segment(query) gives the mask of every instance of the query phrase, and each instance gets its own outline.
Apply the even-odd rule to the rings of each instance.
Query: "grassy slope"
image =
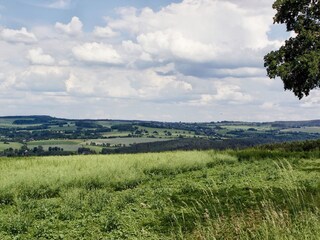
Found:
[[[238,161],[236,152],[192,151],[194,152],[181,152],[127,155],[51,157],[0,160],[0,239],[178,239],[320,239],[320,176],[319,172],[320,160],[316,158],[301,159],[292,157],[285,159],[270,154],[274,159],[258,159],[253,151],[252,156],[246,151],[246,161]]]

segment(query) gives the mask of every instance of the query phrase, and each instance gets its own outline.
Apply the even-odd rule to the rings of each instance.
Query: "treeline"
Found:
[[[272,127],[283,128],[283,129],[288,128],[294,128],[309,127],[320,126],[320,120],[312,120],[308,121],[280,121],[272,122],[271,125]]]
[[[19,125],[23,125],[40,124],[47,123],[55,119],[49,116],[30,116],[30,120],[28,117],[23,117],[28,119],[18,119],[14,121],[13,120],[13,124]]]
[[[128,153],[134,153],[157,152],[169,151],[182,150],[205,150],[214,149],[218,150],[233,149],[241,149],[254,146],[268,142],[268,140],[264,139],[230,139],[218,140],[214,139],[192,138],[183,138],[167,141],[158,142],[142,143],[134,144],[130,146],[114,149],[105,148],[102,150],[102,154]]]
[[[11,157],[31,156],[55,156],[70,155],[74,155],[75,153],[71,151],[66,151],[62,148],[58,147],[49,147],[48,150],[44,150],[42,146],[32,147],[34,148],[29,148],[25,145],[22,145],[20,149],[16,149],[10,148],[3,150],[5,151],[0,152],[0,156]]]
[[[320,149],[320,139],[316,140],[312,140],[300,141],[288,142],[278,143],[268,144],[262,145],[257,147],[257,149],[268,150],[278,150],[290,152],[305,151],[305,152],[312,151],[319,151]]]
[[[320,153],[320,140],[312,140],[293,142],[282,142],[269,144],[265,142],[267,140],[259,139],[232,139],[218,140],[195,138],[185,138],[181,139],[177,139],[168,141],[133,144],[127,147],[120,147],[115,149],[107,148],[103,148],[100,154],[113,154],[136,153],[157,152],[183,150],[206,150],[213,149],[217,150],[234,149],[246,149],[236,153],[239,160],[260,159],[269,158],[273,156],[284,157],[295,156],[303,159],[305,156],[309,156],[308,152],[311,152],[314,156],[314,152]],[[0,153],[0,156],[14,157],[23,156],[44,156],[67,155],[73,155],[78,154],[80,155],[93,154],[99,153],[87,147],[79,147],[77,151],[66,151],[62,148],[58,147],[49,147],[48,150],[44,150],[42,146],[40,146],[29,148],[24,144],[20,149],[9,148]]]
[[[242,149],[247,148],[256,147],[260,149],[271,150],[275,149],[279,150],[292,151],[309,151],[319,149],[320,140],[311,140],[299,142],[287,142],[289,138],[283,137],[274,138],[274,135],[269,137],[262,138],[260,137],[256,138],[230,139],[214,139],[192,138],[184,138],[167,141],[134,144],[127,147],[123,147],[115,149],[104,148],[101,153],[104,154],[127,153],[134,153],[157,152],[169,151],[182,150],[206,150],[213,149],[217,150],[234,149]],[[270,144],[271,141],[274,144]]]
[[[48,148],[48,150],[43,150],[45,149],[41,146],[30,148],[25,145],[22,145],[20,149],[16,149],[10,148],[4,150],[4,151],[0,152],[0,156],[6,157],[10,157],[41,156],[57,156],[76,155],[80,155],[97,154],[97,152],[89,148],[84,147],[80,147],[75,151],[67,151],[60,147],[54,146]]]
[[[138,125],[142,127],[156,128],[165,129],[172,129],[177,130],[190,131],[195,132],[196,136],[197,135],[216,136],[219,135],[215,130],[222,129],[218,126],[210,127],[205,125],[201,123],[193,123],[173,122],[140,122]]]

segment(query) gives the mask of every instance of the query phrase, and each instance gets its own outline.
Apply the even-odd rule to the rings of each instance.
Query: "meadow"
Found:
[[[319,152],[303,153],[282,153],[278,151],[262,150],[257,149],[237,151],[186,151],[124,155],[99,155],[56,157],[4,158],[0,160],[0,239],[6,240],[13,239],[320,239],[320,161]]]

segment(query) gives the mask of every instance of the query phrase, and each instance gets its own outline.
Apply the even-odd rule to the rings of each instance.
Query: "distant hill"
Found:
[[[320,139],[320,120],[300,121],[249,122],[233,121],[207,122],[172,122],[107,119],[73,119],[59,118],[43,115],[31,115],[29,116],[8,116],[0,117],[0,155],[10,156],[31,155],[55,155],[101,153],[105,154],[118,153],[155,152],[178,150],[245,148],[263,144]]]

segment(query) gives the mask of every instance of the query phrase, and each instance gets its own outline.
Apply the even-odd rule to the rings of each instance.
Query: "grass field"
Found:
[[[320,127],[302,127],[300,128],[290,128],[282,130],[280,131],[285,132],[297,132],[312,133],[320,133]]]
[[[10,159],[6,158],[0,159],[0,239],[170,239],[320,239],[320,161],[319,154],[283,154],[276,152],[253,150],[247,150],[242,152],[232,151],[219,152],[209,151],[175,152],[131,155],[47,157]]]
[[[107,132],[103,134],[103,137],[125,137],[129,135],[130,133],[131,135],[131,132],[127,132],[125,131],[121,132],[115,131],[111,131],[113,132]]]
[[[167,141],[171,139],[155,138],[149,138],[145,137],[133,138],[134,137],[127,138],[123,137],[121,138],[99,139],[80,140],[82,139],[63,140],[59,139],[55,140],[51,140],[31,141],[26,144],[30,148],[41,146],[47,151],[49,147],[58,147],[62,148],[66,151],[77,151],[79,147],[84,147],[89,148],[97,152],[97,153],[101,151],[103,147],[102,144],[105,143],[109,143],[113,147],[120,144],[123,145],[128,146],[132,144],[139,143]],[[0,143],[0,149],[5,149],[10,147],[10,145]],[[90,143],[96,143],[98,146],[91,146]],[[21,145],[17,145],[18,143],[16,145],[20,147]]]
[[[131,144],[143,143],[152,142],[167,141],[171,139],[155,138],[138,137],[140,138],[129,137],[131,138],[119,138],[101,139],[94,139],[88,140],[85,142],[89,144],[92,142],[99,144],[108,143],[112,145],[122,144],[128,146]]]
[[[171,138],[175,138],[181,135],[185,136],[186,137],[193,137],[195,133],[193,132],[195,131],[189,131],[185,130],[171,129],[159,128],[141,127],[141,126],[137,129],[141,130],[145,130],[148,131],[148,135],[152,135],[162,137]],[[166,132],[170,132],[172,135],[167,137]],[[154,133],[156,130],[157,134]]]
[[[22,144],[15,142],[7,142],[9,143],[0,142],[0,151],[2,151],[9,148],[18,149],[22,146]]]
[[[42,148],[47,151],[49,147],[58,147],[62,148],[66,151],[77,151],[79,147],[81,147],[85,146],[85,141],[83,140],[79,140],[75,139],[71,140],[64,140],[59,139],[55,140],[50,140],[32,141],[28,142],[27,145],[30,148],[40,146],[44,147]]]

